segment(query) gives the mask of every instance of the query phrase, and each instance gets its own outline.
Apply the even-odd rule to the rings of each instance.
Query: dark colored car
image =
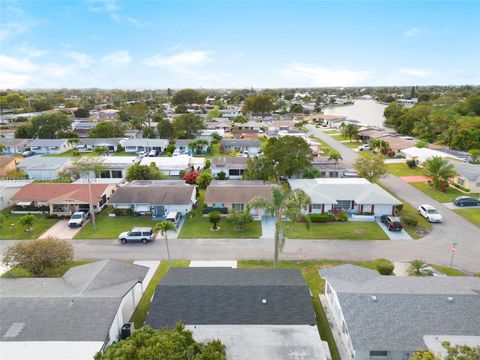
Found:
[[[391,216],[387,215],[383,215],[382,217],[381,215],[381,222],[384,223],[389,231],[401,231],[403,228],[400,218],[398,217]]]
[[[476,199],[472,197],[466,196],[461,196],[454,199],[453,202],[455,205],[460,207],[467,206],[480,206],[480,199]]]

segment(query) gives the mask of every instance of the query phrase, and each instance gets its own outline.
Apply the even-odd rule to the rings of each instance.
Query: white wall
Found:
[[[0,210],[2,210],[14,204],[15,202],[10,201],[11,197],[18,192],[21,188],[22,187],[6,187],[4,188],[0,188]]]
[[[29,179],[34,180],[54,180],[58,178],[59,177],[59,173],[62,169],[60,167],[59,169],[51,170],[30,169],[27,170],[26,173],[27,174]]]

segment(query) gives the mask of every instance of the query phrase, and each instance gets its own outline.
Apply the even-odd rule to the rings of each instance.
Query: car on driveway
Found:
[[[129,242],[140,242],[144,244],[153,240],[154,236],[153,231],[151,227],[135,227],[130,231],[124,232],[119,235],[119,239],[122,244],[125,244]]]
[[[68,226],[71,227],[81,227],[89,217],[89,211],[78,211],[71,215],[71,216],[68,222]]]
[[[453,200],[453,203],[457,206],[461,207],[466,206],[480,206],[480,199],[476,199],[472,197],[466,196],[459,196]]]
[[[169,212],[166,217],[166,221],[172,222],[175,226],[178,226],[179,223],[182,215],[178,212]]]
[[[384,223],[389,231],[401,231],[403,228],[400,218],[398,217],[386,215],[382,215],[381,218],[381,222]]]
[[[370,145],[368,144],[362,144],[364,145],[360,145],[358,148],[358,151],[366,151],[371,150]]]
[[[440,223],[444,220],[443,219],[442,215],[432,206],[430,205],[424,204],[419,206],[418,210],[418,214],[419,214],[424,217],[427,221],[436,223]]]

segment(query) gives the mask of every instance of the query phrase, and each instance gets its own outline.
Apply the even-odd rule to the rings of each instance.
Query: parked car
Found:
[[[362,144],[364,145],[360,145],[358,148],[358,151],[367,151],[371,149],[369,144]]]
[[[398,217],[386,215],[382,215],[381,218],[381,222],[384,223],[389,231],[401,231],[403,228],[400,218]]]
[[[119,239],[122,244],[126,244],[128,242],[140,242],[144,244],[153,240],[153,231],[151,227],[135,227],[130,231],[124,232],[119,235]]]
[[[147,154],[147,152],[145,151],[139,151],[138,150],[137,155],[141,157],[145,157]]]
[[[22,154],[23,157],[29,157],[34,155],[36,154],[32,151],[24,151]]]
[[[177,156],[182,154],[181,150],[179,149],[175,149],[172,155],[173,156]]]
[[[466,196],[459,196],[453,200],[453,203],[457,206],[461,207],[466,206],[480,206],[480,199],[476,199],[472,197]]]
[[[68,222],[68,226],[71,227],[80,227],[85,223],[89,216],[89,211],[78,211],[71,215],[71,216]]]
[[[169,221],[175,224],[175,226],[178,226],[178,224],[181,218],[181,214],[178,212],[170,212],[167,214],[166,221]]]
[[[441,223],[443,220],[442,216],[433,206],[425,204],[419,206],[418,210],[418,214],[419,214],[424,217],[427,221],[432,222]]]
[[[148,157],[154,157],[158,156],[158,151],[156,150],[150,150],[148,154]]]

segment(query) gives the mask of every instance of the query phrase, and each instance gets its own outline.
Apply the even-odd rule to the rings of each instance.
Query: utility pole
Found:
[[[457,243],[455,242],[454,241],[451,245],[450,249],[451,251],[451,255],[450,268],[452,268],[453,261],[454,257],[455,252],[456,254],[457,249],[456,247]]]
[[[87,181],[88,183],[89,199],[90,212],[92,217],[92,226],[94,231],[96,230],[95,215],[94,209],[93,206],[92,195],[91,182],[91,178],[88,178]]]

